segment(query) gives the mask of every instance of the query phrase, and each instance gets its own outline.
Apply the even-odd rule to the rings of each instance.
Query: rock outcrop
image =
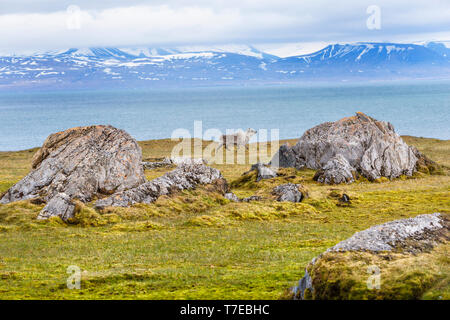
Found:
[[[153,169],[163,167],[176,166],[184,164],[207,164],[207,161],[205,159],[199,158],[180,157],[176,157],[170,158],[166,157],[159,161],[149,161],[141,162],[145,169]]]
[[[401,259],[410,255],[416,256],[423,252],[428,252],[442,243],[449,243],[450,222],[449,217],[438,213],[421,215],[411,218],[398,220],[371,227],[363,231],[355,233],[352,237],[340,242],[312,260],[305,270],[305,275],[299,282],[298,286],[293,288],[294,298],[303,299],[307,293],[310,299],[317,295],[321,298],[328,298],[322,293],[315,293],[316,287],[322,286],[322,282],[331,280],[323,279],[315,275],[338,274],[339,272],[331,269],[344,265],[343,270],[352,270],[344,264],[345,259],[351,257],[355,260],[361,259],[361,255],[365,252],[364,261],[351,261],[356,265],[367,266],[371,256],[383,261],[395,261],[395,256],[379,256],[382,254],[391,252],[401,254]],[[333,289],[336,293],[346,288],[339,288],[339,283],[335,283]],[[342,287],[346,285],[344,278],[349,275],[341,274]],[[353,256],[345,255],[349,251]],[[349,281],[355,283],[355,278]],[[421,284],[417,280],[415,284]]]
[[[294,202],[301,202],[305,197],[305,196],[300,190],[304,189],[302,185],[298,184],[295,184],[289,183],[287,184],[279,185],[273,189],[272,193],[276,196],[276,200],[281,202],[285,201]]]
[[[152,203],[159,197],[163,195],[169,195],[177,191],[185,189],[192,189],[201,184],[212,184],[224,179],[219,170],[202,164],[189,163],[185,163],[180,165],[175,169],[154,180],[149,181],[134,188],[116,193],[106,198],[98,200],[95,205],[99,209],[109,206],[127,207],[137,203]]]
[[[44,219],[54,215],[60,215],[65,221],[73,216],[74,206],[70,201],[75,198],[83,202],[89,202],[95,197],[107,195],[136,187],[145,182],[145,176],[141,162],[142,158],[141,149],[133,137],[124,131],[111,126],[97,125],[96,126],[80,127],[70,129],[50,135],[34,156],[32,162],[32,170],[28,175],[7,191],[5,195],[0,199],[0,203],[7,203],[15,201],[38,198],[48,203],[38,217]]]
[[[294,167],[298,169],[305,167],[323,171],[316,177],[320,181],[326,183],[352,182],[355,171],[370,180],[374,180],[382,177],[395,178],[401,175],[412,175],[416,168],[417,158],[412,148],[405,143],[399,135],[395,132],[393,127],[390,123],[376,120],[362,113],[357,112],[355,116],[344,118],[335,122],[327,122],[307,130],[294,147],[283,145],[271,161],[271,165],[277,165],[281,167]]]

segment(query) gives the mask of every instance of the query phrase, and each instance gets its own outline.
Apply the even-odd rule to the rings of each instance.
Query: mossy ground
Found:
[[[230,202],[207,187],[181,192],[174,196],[161,198],[151,205],[137,205],[131,208],[108,208],[100,212],[93,209],[92,204],[77,203],[77,215],[67,224],[58,218],[42,221],[34,220],[43,206],[24,201],[0,206],[0,298],[7,299],[88,299],[92,298],[107,299],[276,299],[285,297],[287,288],[292,287],[303,275],[305,267],[313,257],[356,232],[375,224],[425,213],[450,212],[450,175],[446,167],[440,175],[417,174],[413,177],[373,183],[363,180],[350,185],[326,186],[313,181],[314,170],[281,169],[282,176],[256,183],[251,174],[242,178],[242,173],[250,168],[249,163],[238,165],[215,165],[230,183],[233,191],[240,197],[262,195],[266,200],[243,203]],[[17,152],[0,152],[0,195],[29,172],[34,149]],[[408,137],[404,139],[442,165],[450,167],[450,141]],[[299,204],[274,202],[270,198],[270,190],[276,185],[287,182],[301,183],[308,189],[309,197]],[[168,156],[176,143],[169,140],[140,142],[144,159]],[[80,291],[66,288],[67,266],[78,265],[83,271]],[[423,296],[434,298],[449,287],[442,284]],[[161,168],[146,172],[147,178],[152,179],[171,169]],[[344,192],[352,198],[350,205],[342,205],[336,196]]]
[[[317,260],[315,264],[308,267],[308,271],[312,278],[314,291],[307,290],[304,298],[311,299],[392,299],[400,300],[413,299],[450,299],[450,259],[448,255],[450,248],[449,242],[440,244],[431,250],[414,254],[395,252],[372,253],[366,252],[325,253]],[[378,288],[374,279],[379,276]]]

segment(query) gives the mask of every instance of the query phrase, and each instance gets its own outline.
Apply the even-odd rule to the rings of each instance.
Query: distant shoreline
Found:
[[[198,83],[174,82],[167,81],[155,82],[150,85],[146,84],[128,86],[123,83],[111,83],[107,86],[97,86],[88,83],[81,85],[77,85],[69,82],[69,86],[53,87],[49,87],[42,85],[30,84],[18,85],[0,84],[0,94],[34,93],[71,92],[88,92],[103,91],[107,92],[112,91],[128,91],[132,90],[141,91],[164,90],[180,90],[234,88],[242,88],[242,86],[249,88],[272,87],[298,87],[302,88],[315,87],[320,87],[352,86],[356,87],[368,85],[386,85],[390,84],[399,85],[405,85],[416,84],[426,82],[434,83],[443,82],[450,82],[450,76],[439,78],[407,78],[385,79],[358,78],[342,79],[331,79],[327,80],[319,79],[307,79],[300,81],[255,81],[247,80],[243,81],[217,82],[207,84],[200,81]]]
[[[8,150],[4,151],[0,150],[0,153],[8,153],[29,152],[35,152],[42,147],[40,147],[39,145],[39,147],[35,147],[27,149],[19,150]],[[450,141],[450,139],[442,139],[426,137],[419,137],[408,135],[401,135],[402,138],[421,139],[440,141],[444,142],[445,141]],[[171,141],[171,139],[169,138],[164,138],[162,139],[156,139],[142,140],[136,141],[141,144],[152,142],[158,142]],[[298,138],[293,138],[283,139],[279,140],[279,144],[281,145],[285,143],[294,143],[301,137],[296,137]],[[211,140],[201,140],[204,142],[215,142],[217,141]],[[266,142],[269,143],[269,144],[277,140],[272,140]]]

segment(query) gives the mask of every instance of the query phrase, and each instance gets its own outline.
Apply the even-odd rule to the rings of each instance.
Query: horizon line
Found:
[[[281,59],[285,58],[309,55],[319,52],[330,46],[337,45],[379,44],[394,45],[409,45],[424,46],[431,43],[440,43],[450,49],[450,40],[419,40],[421,41],[405,42],[377,41],[355,41],[347,42],[343,41],[331,42],[320,47],[321,49],[315,50],[310,52],[284,56],[275,54],[265,50],[256,48],[259,44],[242,44],[230,43],[203,45],[185,45],[163,46],[140,45],[124,46],[119,45],[115,46],[82,46],[78,47],[45,49],[22,49],[16,50],[0,49],[0,57],[23,57],[41,54],[64,54],[71,50],[96,49],[132,49],[163,50],[180,50],[181,52],[162,54],[154,54],[148,55],[153,57],[192,53],[210,52],[217,53],[235,53],[243,55],[250,55],[243,52],[239,53],[226,49],[228,48],[221,49],[221,47],[233,46],[250,49],[248,53],[252,52],[256,54],[264,54],[273,56]],[[189,50],[190,47],[204,48],[204,50]],[[129,53],[123,52],[128,55],[138,57],[143,54],[136,55]],[[293,42],[293,44],[311,43],[309,42]]]

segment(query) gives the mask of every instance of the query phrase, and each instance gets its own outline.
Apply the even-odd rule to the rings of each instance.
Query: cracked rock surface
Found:
[[[97,125],[85,127],[77,127],[50,135],[34,156],[32,162],[32,170],[28,175],[7,191],[0,201],[3,204],[15,201],[38,198],[48,203],[39,216],[42,220],[54,215],[59,215],[65,220],[73,216],[74,207],[70,201],[75,198],[85,202],[91,201],[93,197],[111,194],[135,187],[145,182],[145,177],[141,162],[142,156],[141,149],[135,140],[127,132],[110,126]]]
[[[314,177],[316,181],[327,184],[332,184],[349,183],[354,182],[354,174],[353,174],[356,170],[352,167],[350,165],[346,159],[342,154],[338,154],[327,162],[325,166],[317,171]]]
[[[75,206],[71,199],[66,193],[60,193],[55,196],[49,200],[45,207],[42,209],[37,218],[39,220],[47,219],[53,216],[59,216],[63,220],[67,220],[72,218]]]
[[[283,167],[294,167],[298,169],[305,167],[323,171],[321,180],[325,182],[330,181],[344,181],[349,182],[350,178],[349,171],[356,171],[368,179],[373,180],[383,177],[395,178],[403,174],[410,176],[415,172],[417,159],[412,148],[406,144],[396,132],[390,123],[376,120],[358,111],[355,116],[344,118],[335,122],[327,122],[307,130],[293,147],[283,145],[271,161],[272,165]],[[338,169],[339,165],[343,168]]]

